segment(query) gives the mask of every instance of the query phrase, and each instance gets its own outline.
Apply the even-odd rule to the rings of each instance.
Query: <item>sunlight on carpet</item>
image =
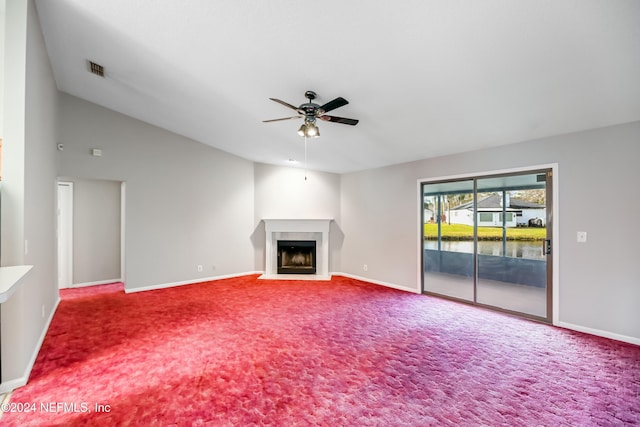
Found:
[[[4,415],[2,425],[216,425],[227,426],[356,425],[361,426],[476,425],[577,425],[581,426],[634,425],[640,423],[640,347],[527,321],[449,301],[390,289],[339,276],[329,281],[264,281],[250,276],[131,294],[116,288],[61,300],[27,385],[14,391],[10,403],[16,410]]]

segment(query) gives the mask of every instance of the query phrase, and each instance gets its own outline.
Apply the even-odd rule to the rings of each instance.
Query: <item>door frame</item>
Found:
[[[551,170],[551,177],[547,182],[551,192],[551,211],[547,210],[547,215],[551,214],[550,219],[547,223],[551,225],[550,233],[552,241],[550,283],[548,282],[547,287],[552,294],[551,303],[551,321],[553,325],[558,325],[560,316],[560,304],[559,297],[560,293],[559,268],[560,253],[559,248],[559,197],[559,181],[558,163],[548,163],[512,168],[434,177],[417,179],[417,217],[418,221],[417,246],[418,253],[417,278],[417,289],[422,293],[423,285],[424,266],[423,253],[423,204],[422,185],[434,182],[489,177],[487,176],[516,173],[546,169]]]
[[[73,283],[73,199],[74,193],[73,182],[67,181],[57,181],[57,234],[57,275],[58,289],[62,289],[71,287]],[[61,197],[61,191],[69,191],[67,198]],[[65,269],[68,274],[67,278],[62,278],[62,273]],[[66,248],[61,248],[61,245],[66,243]],[[63,279],[67,279],[63,284]],[[69,190],[60,190],[63,188]],[[66,222],[66,226],[62,225]]]

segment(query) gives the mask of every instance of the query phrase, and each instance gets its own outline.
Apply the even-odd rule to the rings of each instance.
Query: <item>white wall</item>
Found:
[[[559,251],[559,320],[562,325],[603,335],[640,343],[640,274],[637,269],[638,243],[640,239],[640,227],[629,221],[604,220],[601,211],[592,207],[604,199],[618,211],[640,212],[640,202],[636,187],[640,177],[637,161],[640,156],[640,122],[628,124],[449,156],[349,174],[342,175],[342,225],[345,237],[342,252],[342,268],[348,273],[395,284],[415,291],[419,282],[417,240],[419,230],[418,179],[477,173],[545,164],[558,163],[559,197],[559,241],[554,242],[555,250]],[[588,241],[585,245],[576,242],[576,231],[588,231]],[[366,273],[361,266],[366,263],[369,267]]]
[[[4,78],[5,56],[4,52],[5,40],[5,0],[0,0],[0,138],[3,138],[4,120]]]
[[[341,181],[342,228],[344,235],[341,260],[342,272],[375,280],[409,290],[416,289],[416,267],[418,260],[416,249],[417,235],[420,231],[418,210],[417,171],[413,171],[410,165],[369,170],[343,175]]]
[[[57,93],[33,1],[15,1],[6,3],[5,96],[5,111],[3,155],[3,194],[1,220],[1,261],[4,266],[26,264],[34,266],[11,299],[2,305],[2,390],[25,384],[46,329],[48,320],[58,300],[55,232],[56,226],[56,173],[55,138],[57,134]]]
[[[261,219],[335,219],[331,224],[329,239],[330,243],[329,266],[330,271],[340,271],[340,253],[343,237],[340,227],[341,220],[340,213],[340,176],[336,174],[262,164],[257,163],[255,167],[255,209],[254,220],[255,226],[252,238],[255,250],[255,261],[256,269],[261,271],[265,270],[265,257],[264,253],[265,239],[264,225]]]
[[[254,223],[254,190],[253,163],[221,151],[66,94],[61,94],[61,123],[60,140],[64,145],[64,150],[60,152],[60,175],[77,178],[122,181],[126,183],[125,246],[125,283],[127,291],[254,271],[254,255],[251,239]],[[102,157],[96,157],[91,155],[91,148],[102,148]],[[198,264],[203,266],[203,272],[196,271]]]

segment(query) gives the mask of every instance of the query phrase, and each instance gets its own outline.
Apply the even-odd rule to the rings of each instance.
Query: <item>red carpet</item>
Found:
[[[122,425],[211,426],[293,425],[404,426],[446,425],[455,426],[615,426],[640,424],[640,347],[543,325],[444,300],[389,289],[338,276],[329,282],[257,280],[256,275],[232,279],[127,295],[116,285],[98,288],[101,292],[72,292],[61,301],[27,385],[14,391],[8,408],[19,412],[5,413],[0,424],[12,426]]]

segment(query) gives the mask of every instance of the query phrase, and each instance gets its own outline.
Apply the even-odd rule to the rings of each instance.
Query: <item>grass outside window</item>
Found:
[[[507,240],[533,241],[546,239],[546,228],[515,227],[506,229],[506,236]],[[474,230],[473,226],[461,224],[450,224],[442,223],[441,236],[443,240],[473,240]],[[501,240],[503,235],[503,229],[500,227],[478,227],[478,240]],[[434,223],[424,224],[424,238],[430,240],[434,240],[438,238],[438,224]]]

